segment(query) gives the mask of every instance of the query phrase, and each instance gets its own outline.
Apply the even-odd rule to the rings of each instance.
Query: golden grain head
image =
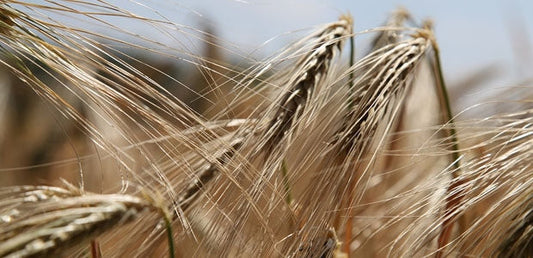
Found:
[[[4,181],[0,190],[0,257],[24,257],[49,255],[86,256],[90,251],[93,256],[265,256],[362,257],[385,256],[472,256],[529,257],[533,251],[531,141],[531,101],[516,101],[516,110],[505,112],[496,108],[494,114],[470,120],[452,114],[452,106],[459,93],[448,94],[440,62],[438,44],[429,22],[419,23],[402,7],[393,12],[383,27],[359,33],[354,32],[352,15],[342,15],[337,21],[323,25],[270,58],[259,61],[241,55],[240,66],[224,59],[226,54],[235,54],[211,27],[203,30],[173,23],[152,9],[160,18],[145,18],[124,7],[105,2],[63,1],[37,3],[10,1],[0,3],[0,61],[6,72],[6,87],[0,89],[0,124],[0,162],[14,168],[0,168]],[[179,43],[168,44],[138,35],[105,19],[110,17],[148,25]],[[345,43],[369,32],[376,35],[361,58],[348,61]],[[49,12],[93,23],[102,29],[93,31],[48,17]],[[25,86],[38,96],[30,102],[12,95]],[[203,54],[193,53],[185,41],[205,43]],[[170,60],[165,64],[153,62],[130,52],[131,48],[156,60]],[[51,186],[63,178],[80,186]],[[52,110],[54,123],[45,123],[45,110]],[[138,41],[132,43],[115,35],[135,36]],[[49,129],[31,123],[54,124],[60,129]],[[46,182],[38,186],[24,186],[38,182]]]

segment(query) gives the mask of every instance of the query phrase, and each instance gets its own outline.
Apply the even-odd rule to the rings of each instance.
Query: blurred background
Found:
[[[200,29],[206,25],[215,31],[216,35],[227,41],[226,46],[244,54],[260,58],[271,54],[299,37],[298,31],[336,20],[339,15],[348,12],[353,15],[357,32],[381,26],[390,13],[398,7],[404,7],[419,21],[428,18],[434,21],[437,39],[441,48],[444,70],[449,79],[458,79],[488,65],[499,64],[515,77],[527,77],[532,74],[525,67],[533,62],[530,33],[533,26],[533,2],[522,0],[427,1],[391,0],[368,1],[332,0],[224,0],[136,1],[122,1],[114,0],[109,2],[144,17],[167,20],[187,26]],[[109,18],[117,25],[166,44],[176,44],[175,39],[148,26],[143,26],[125,19]],[[87,21],[78,21],[89,29]],[[198,47],[188,45],[193,51]],[[44,1],[30,0],[36,3]]]
[[[441,47],[444,69],[449,78],[458,79],[465,75],[490,64],[506,64],[505,67],[513,69],[510,73],[523,77],[531,76],[531,72],[523,67],[532,64],[532,57],[530,32],[533,27],[533,2],[515,0],[507,1],[489,0],[461,1],[457,0],[447,1],[416,1],[396,0],[362,1],[338,0],[327,1],[321,0],[275,0],[271,1],[243,0],[189,1],[176,1],[171,8],[158,8],[155,0],[153,8],[161,11],[162,15],[183,24],[193,24],[200,21],[208,23],[217,29],[219,36],[251,52],[255,50],[257,54],[267,55],[291,41],[291,37],[284,36],[284,34],[335,20],[341,14],[349,12],[354,16],[356,31],[361,31],[381,25],[391,11],[400,6],[404,7],[412,13],[414,18],[419,20],[429,18],[434,21],[437,39]],[[152,15],[148,9],[138,6],[140,14]],[[271,39],[271,41],[256,51],[256,48]]]
[[[116,55],[128,62],[136,63],[135,67],[201,114],[209,118],[223,108],[212,104],[216,96],[210,93],[214,84],[224,94],[230,92],[231,84],[221,84],[215,73],[206,77],[205,67],[233,79],[237,74],[227,74],[228,70],[216,70],[222,67],[231,67],[233,72],[241,71],[274,54],[322,24],[334,21],[342,14],[349,12],[354,18],[356,33],[383,25],[389,15],[398,7],[406,8],[417,22],[427,19],[433,20],[442,59],[443,71],[447,81],[455,112],[461,111],[489,95],[496,96],[493,92],[504,91],[506,87],[527,84],[532,76],[533,55],[530,32],[533,27],[533,1],[480,1],[426,1],[272,0],[206,0],[162,1],[156,0],[105,1],[122,9],[103,8],[66,1],[48,1],[30,0],[17,7],[43,20],[55,22],[88,31],[87,38],[93,37],[107,47],[117,49]],[[50,174],[50,171],[77,171],[81,155],[94,153],[84,136],[72,122],[60,120],[55,109],[34,94],[31,89],[5,71],[0,71],[5,85],[0,95],[0,169],[6,176],[0,185],[8,185],[23,181],[40,169],[43,173],[30,184],[66,176]],[[368,43],[375,34],[361,34],[356,43],[356,55],[360,58],[368,49]],[[70,6],[73,10],[86,11],[88,15],[57,11],[52,8],[37,8],[31,4],[62,8]],[[201,69],[194,62],[202,63],[205,59],[222,66],[208,65]],[[132,19],[135,15],[157,20],[157,24],[143,19]],[[84,111],[83,104],[72,101],[72,105]],[[108,42],[97,34],[117,38]],[[108,16],[104,12],[112,12],[120,15]],[[43,74],[42,80],[52,80]],[[71,182],[77,180],[74,174]],[[65,161],[52,166],[57,161]]]

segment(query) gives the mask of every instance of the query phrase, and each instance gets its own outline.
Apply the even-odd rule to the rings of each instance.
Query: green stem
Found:
[[[350,113],[353,108],[354,104],[354,77],[354,72],[352,69],[349,75],[349,99],[348,106]],[[350,38],[350,55],[349,64],[351,70],[353,66],[355,61],[355,45],[354,38],[353,34]]]
[[[442,98],[441,101],[444,105],[446,111],[445,118],[450,126],[449,135],[451,138],[452,157],[454,161],[454,170],[452,174],[455,179],[459,176],[459,152],[458,141],[456,133],[455,126],[448,94],[442,70],[440,56],[440,52],[438,47],[435,42],[433,45],[434,51],[434,55],[436,66],[436,72],[439,80],[438,87],[441,92],[440,97]]]
[[[437,240],[438,250],[434,257],[438,258],[444,257],[444,247],[448,245],[452,230],[453,223],[458,215],[453,213],[457,210],[464,195],[464,191],[456,191],[459,186],[463,184],[462,180],[456,180],[460,177],[459,170],[460,166],[459,161],[459,153],[458,142],[456,133],[448,95],[443,76],[440,59],[439,49],[435,42],[433,42],[434,54],[436,64],[435,67],[439,82],[438,86],[441,92],[441,103],[445,105],[447,119],[450,126],[449,133],[452,143],[452,156],[455,168],[452,172],[452,181],[448,187],[447,191],[448,195],[446,198],[445,217],[447,217],[442,223],[442,229]],[[464,233],[464,217],[462,216],[458,218],[459,226],[459,231]]]
[[[168,217],[169,216],[164,216],[165,226],[166,226],[167,236],[169,251],[169,257],[171,258],[175,258],[175,252],[173,239],[173,235],[171,222]]]

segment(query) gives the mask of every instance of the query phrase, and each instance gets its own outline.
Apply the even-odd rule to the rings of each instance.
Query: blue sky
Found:
[[[278,35],[295,30],[309,28],[315,25],[335,20],[341,13],[350,12],[354,17],[357,31],[371,28],[382,24],[390,12],[399,6],[405,7],[418,19],[430,18],[434,21],[437,39],[440,45],[445,73],[452,78],[458,78],[484,66],[497,63],[506,65],[507,72],[518,74],[525,63],[532,65],[531,56],[528,52],[530,47],[530,33],[533,27],[533,1],[497,1],[493,0],[483,1],[461,1],[457,0],[445,1],[395,1],[391,0],[373,1],[359,1],[337,0],[332,1],[316,0],[284,0],[260,1],[252,0],[240,1],[230,0],[194,1],[178,1],[182,7],[188,7],[200,13],[201,17],[191,12],[183,19],[204,19],[213,22],[217,26],[220,36],[243,46],[252,48]],[[270,48],[274,49],[288,43],[290,38],[280,37],[268,45],[264,50],[268,52]],[[522,49],[519,55],[513,54],[513,49]],[[521,43],[513,46],[512,41]]]
[[[309,29],[321,24],[336,20],[339,15],[350,11],[355,20],[356,32],[382,25],[389,13],[399,6],[407,8],[417,20],[430,18],[434,21],[437,39],[441,50],[444,71],[448,78],[459,79],[470,73],[487,65],[496,64],[504,65],[510,75],[523,77],[532,75],[526,67],[533,66],[530,32],[533,28],[533,1],[519,0],[504,1],[484,0],[461,1],[457,0],[440,1],[388,0],[373,1],[343,0],[196,0],[175,0],[171,1],[151,0],[108,0],[108,1],[140,15],[155,18],[162,16],[176,23],[188,25],[196,28],[202,23],[211,23],[221,38],[234,43],[243,52],[251,51],[270,39],[269,43],[258,50],[257,55],[267,55],[296,39],[299,34],[293,32],[303,29]],[[117,19],[113,21],[121,27],[169,44],[177,44],[178,38],[166,38],[158,31],[148,26],[144,27],[130,21]],[[43,0],[29,0],[30,2],[43,3]],[[89,26],[85,20],[81,26]]]

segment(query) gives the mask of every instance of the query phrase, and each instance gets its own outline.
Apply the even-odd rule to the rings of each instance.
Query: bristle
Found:
[[[320,27],[273,56],[259,61],[236,52],[208,26],[204,31],[172,22],[150,5],[140,4],[160,18],[141,17],[125,6],[110,3],[62,0],[37,3],[10,1],[0,2],[0,52],[5,56],[0,62],[7,72],[0,71],[6,86],[0,89],[0,158],[2,177],[0,192],[0,256],[19,257],[60,255],[75,256],[210,257],[228,256],[263,257],[367,257],[470,256],[529,257],[533,251],[531,139],[531,94],[526,86],[518,101],[502,94],[498,101],[514,107],[508,108],[486,101],[465,111],[481,116],[471,120],[451,114],[452,99],[448,96],[440,61],[438,44],[429,23],[418,24],[404,8],[393,12],[383,27],[355,34],[350,14]],[[346,61],[344,43],[367,33],[376,33],[367,53],[357,60]],[[148,25],[173,40],[170,45],[130,31],[135,23]],[[100,27],[94,31],[46,16],[50,13],[90,22]],[[195,54],[185,42],[202,41],[203,55]],[[128,27],[113,23],[114,18],[129,20]],[[35,93],[36,97],[30,100],[21,95]],[[118,35],[136,38],[131,43]],[[63,179],[71,183],[53,186]]]

